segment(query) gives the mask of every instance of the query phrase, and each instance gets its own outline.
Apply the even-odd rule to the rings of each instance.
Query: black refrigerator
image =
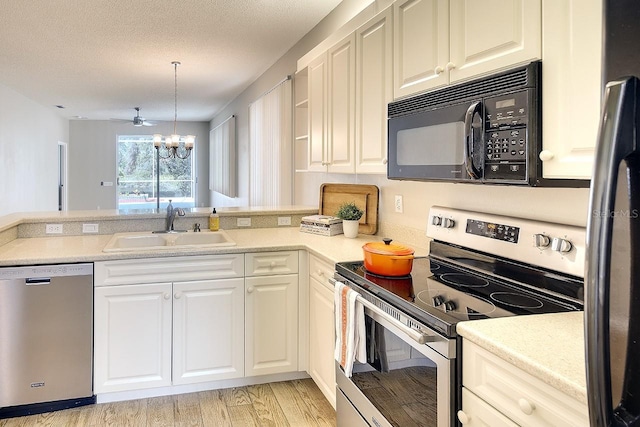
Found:
[[[587,255],[585,309],[585,326],[587,390],[591,426],[640,426],[640,133],[640,0],[605,0],[603,4],[603,80],[604,88],[602,110],[593,175],[591,184],[587,230]]]

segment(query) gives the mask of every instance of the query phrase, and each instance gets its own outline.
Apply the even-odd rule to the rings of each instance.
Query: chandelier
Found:
[[[189,157],[194,146],[195,140],[195,135],[185,135],[183,142],[181,136],[177,132],[177,67],[182,64],[176,60],[171,63],[174,67],[174,123],[173,134],[171,135],[164,136],[160,134],[153,134],[153,140],[154,146],[158,153],[159,158],[167,159],[172,158],[176,158],[185,159]]]

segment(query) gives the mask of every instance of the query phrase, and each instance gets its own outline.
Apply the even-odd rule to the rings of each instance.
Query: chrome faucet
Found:
[[[167,207],[166,226],[166,232],[170,232],[174,231],[173,223],[176,215],[181,216],[185,216],[185,211],[181,208],[174,208],[171,202],[171,199],[169,199],[169,203]]]

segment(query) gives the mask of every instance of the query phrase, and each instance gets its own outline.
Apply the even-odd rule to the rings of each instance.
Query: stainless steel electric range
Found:
[[[429,426],[440,427],[456,425],[455,413],[460,401],[460,344],[457,339],[456,324],[461,321],[517,315],[527,315],[582,310],[584,288],[585,228],[439,207],[431,207],[426,234],[431,238],[429,257],[415,258],[410,276],[400,277],[377,276],[365,270],[362,261],[337,263],[334,279],[345,283],[361,294],[367,328],[367,364],[355,364],[352,377],[346,377],[340,366],[336,364],[338,426]]]

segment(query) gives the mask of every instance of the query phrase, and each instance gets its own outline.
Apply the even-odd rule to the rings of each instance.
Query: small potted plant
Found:
[[[336,211],[335,216],[343,220],[343,232],[345,236],[349,238],[353,238],[357,237],[359,225],[359,221],[364,213],[360,208],[358,208],[354,202],[348,202],[339,206],[338,210]]]

